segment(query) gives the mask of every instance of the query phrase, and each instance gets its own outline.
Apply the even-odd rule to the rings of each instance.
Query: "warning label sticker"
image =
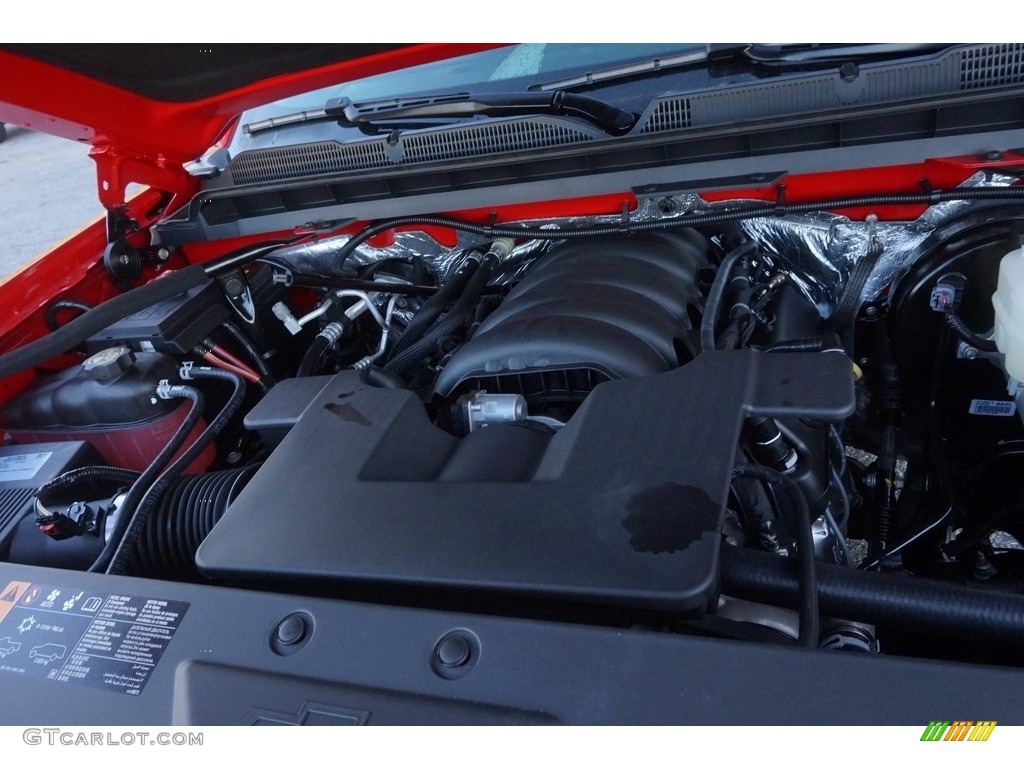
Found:
[[[20,582],[12,582],[0,590],[0,671],[68,683],[73,683],[133,695],[140,694],[188,609],[189,603]],[[13,602],[3,600],[13,594]]]
[[[51,456],[53,452],[36,452],[0,457],[0,482],[31,480]]]

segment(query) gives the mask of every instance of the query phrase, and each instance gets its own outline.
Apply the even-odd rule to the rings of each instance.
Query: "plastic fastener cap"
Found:
[[[467,639],[458,635],[454,635],[443,640],[437,649],[437,653],[438,659],[444,667],[458,667],[462,666],[468,662],[471,654],[471,648]]]
[[[284,645],[293,645],[299,642],[305,637],[307,629],[305,621],[300,616],[292,616],[283,620],[278,626],[276,632],[277,640]]]

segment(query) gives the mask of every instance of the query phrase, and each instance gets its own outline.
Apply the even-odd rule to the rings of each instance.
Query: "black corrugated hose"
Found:
[[[149,515],[169,483],[191,464],[224,428],[241,406],[246,392],[245,381],[240,377],[227,371],[204,366],[191,368],[189,377],[218,379],[232,383],[233,390],[227,401],[215,418],[192,444],[146,489],[142,498],[134,509],[127,506],[127,502],[119,509],[118,524],[129,517],[124,534],[121,538],[111,537],[110,542],[114,542],[117,548],[106,570],[108,574],[123,574],[138,539],[144,530]]]
[[[430,326],[446,307],[462,293],[472,275],[477,271],[480,263],[480,253],[474,253],[465,259],[451,280],[443,284],[437,292],[426,300],[410,321],[401,335],[394,344],[389,354],[389,358],[394,358],[421,338]]]
[[[205,399],[199,390],[191,386],[177,385],[166,388],[170,397],[188,398],[193,402],[186,417],[167,443],[143,472],[133,483],[119,509],[114,528],[108,535],[106,542],[98,557],[89,568],[88,572],[102,572],[114,552],[117,544],[127,529],[127,519],[132,511],[141,501],[150,487],[157,480],[167,464],[179,450],[188,436],[201,418],[205,404]]]
[[[883,623],[951,637],[978,636],[1019,647],[1024,640],[1024,596],[972,588],[949,582],[939,582],[919,577],[873,572],[818,562],[817,573],[821,608],[826,614],[869,623]],[[722,589],[729,595],[785,607],[793,607],[803,602],[798,592],[799,579],[788,559],[737,547],[723,546],[721,553]]]
[[[734,475],[752,477],[771,484],[784,490],[794,503],[798,517],[790,526],[794,528],[797,537],[799,576],[798,580],[799,600],[799,641],[802,646],[809,648],[817,648],[819,643],[820,624],[815,554],[813,545],[812,520],[807,502],[800,489],[793,480],[779,472],[758,465],[740,464],[734,467]]]
[[[488,253],[469,279],[463,292],[450,311],[446,314],[416,342],[389,360],[382,368],[386,372],[401,374],[435,350],[438,343],[441,339],[454,333],[472,320],[476,312],[476,306],[499,262],[493,254]]]
[[[269,385],[273,385],[274,381],[273,375],[264,359],[255,345],[247,334],[233,322],[229,320],[223,323],[223,328],[239,345],[246,353],[254,364],[262,379]]]

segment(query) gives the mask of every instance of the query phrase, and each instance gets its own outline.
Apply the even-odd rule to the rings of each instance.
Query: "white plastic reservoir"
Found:
[[[1002,258],[1000,265],[997,288],[992,300],[995,310],[995,327],[994,338],[999,351],[1005,354],[1005,369],[1009,376],[1019,381],[1024,381],[1024,247],[1011,252]]]

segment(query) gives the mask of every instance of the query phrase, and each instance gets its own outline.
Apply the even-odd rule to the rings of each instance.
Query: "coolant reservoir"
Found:
[[[88,441],[111,465],[142,471],[152,462],[185,420],[190,407],[187,402],[154,398],[157,385],[163,379],[177,378],[178,363],[164,354],[143,352],[133,356],[123,345],[96,353],[80,366],[74,366],[56,375],[44,378],[4,405],[0,415],[3,431],[18,443]],[[186,470],[185,474],[201,472],[216,459],[216,450],[212,442]],[[206,426],[201,418],[176,456],[193,443]]]
[[[994,336],[997,347],[1005,356],[1005,369],[1009,376],[1019,381],[1024,381],[1024,247],[1011,252],[1002,258],[1000,265],[997,288],[992,300],[995,310],[995,331]]]

